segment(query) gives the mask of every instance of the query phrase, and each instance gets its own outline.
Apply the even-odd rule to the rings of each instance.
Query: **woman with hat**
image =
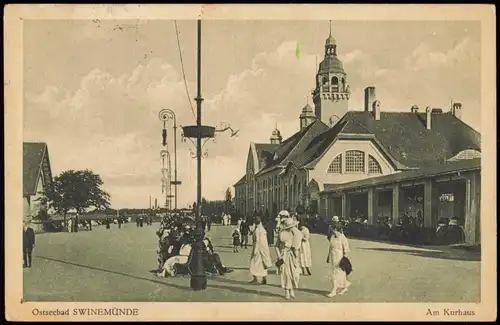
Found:
[[[300,269],[298,258],[300,245],[302,240],[301,232],[297,228],[297,223],[290,218],[286,218],[281,225],[281,229],[278,240],[278,258],[277,265],[279,269],[281,280],[281,285],[284,290],[285,288],[285,298],[288,300],[295,297],[294,288],[298,288]]]
[[[329,242],[329,251],[327,261],[330,265],[330,276],[333,286],[332,290],[327,296],[331,298],[337,295],[337,293],[341,295],[345,293],[350,285],[350,283],[347,279],[347,273],[340,267],[340,262],[345,255],[346,258],[349,252],[348,240],[342,232],[342,226],[340,222],[337,222],[332,225],[333,232]]]
[[[340,220],[338,216],[334,216],[333,215],[331,224],[328,226],[327,239],[330,240],[333,235],[334,230],[335,226],[340,224]]]
[[[255,222],[255,230],[252,235],[253,239],[253,247],[251,256],[250,261],[250,272],[253,277],[252,283],[259,283],[258,278],[262,278],[261,284],[266,284],[267,269],[272,266],[272,263],[268,244],[266,231],[262,224],[260,217],[256,217]]]
[[[310,233],[309,229],[305,226],[304,220],[299,221],[299,227],[302,234],[302,239],[301,246],[299,252],[299,263],[302,270],[302,275],[312,275],[310,269],[312,265],[312,260],[310,243],[309,241],[310,237]]]

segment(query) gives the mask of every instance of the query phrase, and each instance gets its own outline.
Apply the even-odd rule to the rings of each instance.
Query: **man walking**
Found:
[[[240,227],[240,231],[242,238],[240,246],[242,249],[243,247],[244,246],[246,250],[247,248],[248,242],[248,238],[250,231],[250,226],[248,223],[247,219],[245,218],[241,223]]]
[[[32,251],[35,245],[35,235],[34,231],[31,227],[29,221],[25,221],[24,225],[23,234],[23,260],[24,264],[23,266],[24,268],[29,267],[31,268],[32,264]]]

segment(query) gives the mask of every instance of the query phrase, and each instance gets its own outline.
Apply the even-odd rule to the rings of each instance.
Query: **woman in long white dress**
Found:
[[[309,243],[310,237],[310,232],[308,228],[303,224],[299,225],[303,236],[302,238],[301,247],[299,253],[299,262],[302,269],[302,275],[312,275],[310,268],[312,265],[312,260],[310,242]]]
[[[253,247],[251,256],[250,261],[250,272],[253,277],[252,283],[259,283],[259,278],[263,278],[260,283],[266,284],[267,282],[266,277],[268,272],[267,269],[272,266],[272,262],[271,258],[268,244],[267,239],[267,234],[265,229],[262,224],[260,216],[255,219],[255,230],[252,234],[253,240]]]
[[[329,241],[329,251],[327,261],[330,265],[330,269],[329,273],[332,283],[333,287],[331,291],[327,296],[332,297],[336,296],[337,294],[341,295],[345,293],[348,289],[351,283],[347,279],[347,275],[345,271],[341,269],[340,264],[339,264],[343,256],[347,257],[349,253],[349,247],[347,239],[343,233],[342,228],[340,224],[334,224],[332,236]]]
[[[282,223],[281,229],[277,243],[278,259],[282,260],[282,264],[279,268],[282,289],[285,289],[285,298],[288,300],[295,297],[294,289],[298,289],[300,274],[300,268],[298,258],[302,237],[301,233],[297,228],[297,223],[290,218],[286,218]]]

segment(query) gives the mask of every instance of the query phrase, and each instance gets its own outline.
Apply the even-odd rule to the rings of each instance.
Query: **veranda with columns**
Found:
[[[427,241],[433,241],[438,219],[456,217],[463,226],[467,244],[480,244],[480,191],[481,185],[480,160],[468,160],[420,170],[403,172],[391,175],[342,184],[325,184],[323,190],[319,193],[318,208],[320,216],[327,220],[335,214],[345,219],[361,217],[368,219],[368,223],[371,228],[375,226],[379,217],[391,217],[393,224],[397,224],[401,215],[405,213],[409,216],[422,217],[424,231]]]

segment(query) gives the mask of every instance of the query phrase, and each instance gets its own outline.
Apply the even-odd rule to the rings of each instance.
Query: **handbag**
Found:
[[[279,268],[284,264],[284,260],[281,258],[279,259],[275,262],[275,266],[278,268]]]
[[[345,271],[347,276],[348,275],[352,272],[352,265],[350,261],[347,257],[343,256],[339,263],[339,267],[344,271]]]

